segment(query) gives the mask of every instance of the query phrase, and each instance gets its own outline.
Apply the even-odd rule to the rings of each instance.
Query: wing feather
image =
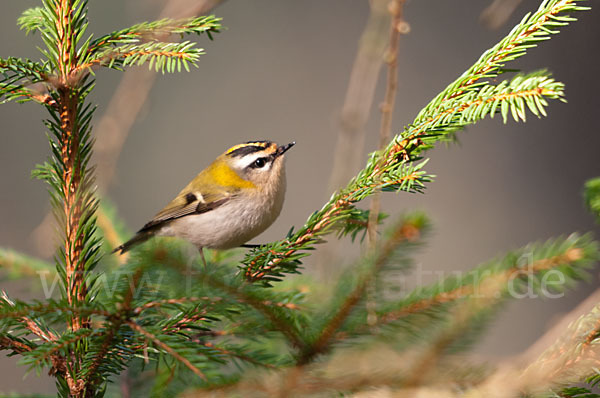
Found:
[[[229,201],[233,195],[227,192],[223,192],[208,194],[195,193],[184,190],[149,222],[143,226],[140,232],[155,228],[172,220],[194,214],[201,214],[216,209]]]

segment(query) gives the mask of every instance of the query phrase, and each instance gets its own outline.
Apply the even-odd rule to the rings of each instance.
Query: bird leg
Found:
[[[203,248],[204,247],[198,247],[199,251],[205,270],[207,267],[207,263],[204,255]]]

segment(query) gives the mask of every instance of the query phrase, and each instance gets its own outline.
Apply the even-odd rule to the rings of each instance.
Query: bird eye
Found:
[[[255,168],[261,168],[265,166],[266,164],[266,159],[264,158],[259,158],[254,161],[253,166]]]

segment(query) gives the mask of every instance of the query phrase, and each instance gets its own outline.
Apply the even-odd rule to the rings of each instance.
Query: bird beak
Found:
[[[288,150],[296,144],[295,141],[290,143],[289,144],[278,147],[277,152],[276,151],[278,157],[282,155]]]

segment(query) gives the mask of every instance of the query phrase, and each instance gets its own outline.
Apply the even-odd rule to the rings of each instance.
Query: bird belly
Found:
[[[273,198],[267,201],[250,203],[235,199],[215,209],[205,213],[189,215],[173,220],[158,231],[158,235],[180,237],[189,241],[198,247],[204,247],[218,249],[227,249],[240,246],[261,233],[272,224],[280,213],[284,198]]]

